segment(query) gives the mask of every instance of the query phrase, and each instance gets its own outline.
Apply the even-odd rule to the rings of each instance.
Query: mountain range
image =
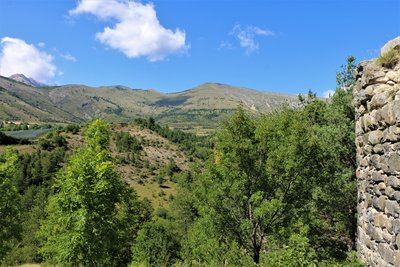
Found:
[[[32,123],[49,122],[69,123],[73,122],[78,123],[94,117],[101,117],[114,122],[128,122],[138,117],[152,117],[161,123],[185,130],[207,131],[216,127],[221,119],[230,114],[240,105],[255,113],[266,113],[275,110],[285,103],[295,106],[298,101],[298,96],[282,93],[262,92],[242,87],[238,87],[217,83],[205,83],[189,90],[176,93],[163,93],[153,90],[132,89],[124,86],[104,86],[96,87],[74,84],[59,86],[46,86],[20,74],[9,78],[0,76],[0,121],[20,121]]]

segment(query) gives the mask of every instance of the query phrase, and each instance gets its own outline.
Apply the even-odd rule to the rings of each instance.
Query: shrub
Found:
[[[166,209],[162,207],[158,208],[155,212],[155,215],[158,217],[166,219],[168,215],[168,213],[167,209]]]
[[[393,68],[397,63],[399,59],[400,55],[399,51],[398,51],[395,49],[390,49],[388,52],[378,57],[377,62],[380,65],[387,68]]]
[[[165,181],[164,177],[162,175],[158,175],[156,178],[157,183],[161,186],[162,186]]]

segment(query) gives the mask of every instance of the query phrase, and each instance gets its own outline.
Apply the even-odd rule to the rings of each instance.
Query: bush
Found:
[[[58,147],[63,148],[67,148],[67,143],[66,139],[62,136],[55,132],[50,132],[44,137],[39,140],[38,143],[41,148],[41,149],[50,151]]]
[[[165,219],[167,218],[168,214],[168,213],[167,209],[166,209],[162,207],[158,208],[155,212],[155,215],[158,217]]]
[[[157,183],[161,186],[162,186],[165,181],[165,180],[162,175],[158,175],[156,178]]]
[[[137,152],[142,149],[142,145],[140,140],[131,135],[127,132],[119,132],[121,133],[116,133],[115,137],[116,143],[117,148],[119,152],[126,152],[130,151],[133,152]]]
[[[400,55],[399,51],[398,51],[394,49],[390,49],[388,52],[378,57],[377,62],[380,65],[387,68],[393,68],[397,63],[399,59]]]
[[[70,133],[75,134],[79,132],[80,128],[80,126],[76,124],[70,124],[66,126],[65,126],[64,130],[67,132],[72,132]]]

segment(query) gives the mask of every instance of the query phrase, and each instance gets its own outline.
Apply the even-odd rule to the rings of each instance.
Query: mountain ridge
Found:
[[[163,93],[152,89],[148,90],[131,88],[122,85],[93,87],[79,84],[72,84],[42,87],[33,87],[5,77],[0,76],[0,120],[7,121],[44,122],[81,122],[96,117],[102,117],[109,121],[122,122],[129,122],[139,117],[153,117],[161,123],[185,130],[192,130],[196,128],[211,129],[215,128],[222,119],[232,113],[240,105],[253,112],[263,113],[272,112],[286,103],[292,106],[298,104],[298,96],[289,94],[272,92],[262,92],[243,87],[239,87],[218,83],[205,83],[184,91],[172,93]]]
[[[14,74],[9,77],[10,79],[23,83],[27,85],[29,85],[33,87],[43,87],[48,86],[47,84],[39,82],[34,79],[30,77],[28,77],[23,74],[17,73],[19,74]]]

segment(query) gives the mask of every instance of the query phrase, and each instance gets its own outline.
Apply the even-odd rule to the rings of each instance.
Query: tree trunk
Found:
[[[259,264],[260,256],[260,249],[257,245],[257,247],[255,247],[253,253],[253,257],[252,257],[254,262],[257,264]]]

